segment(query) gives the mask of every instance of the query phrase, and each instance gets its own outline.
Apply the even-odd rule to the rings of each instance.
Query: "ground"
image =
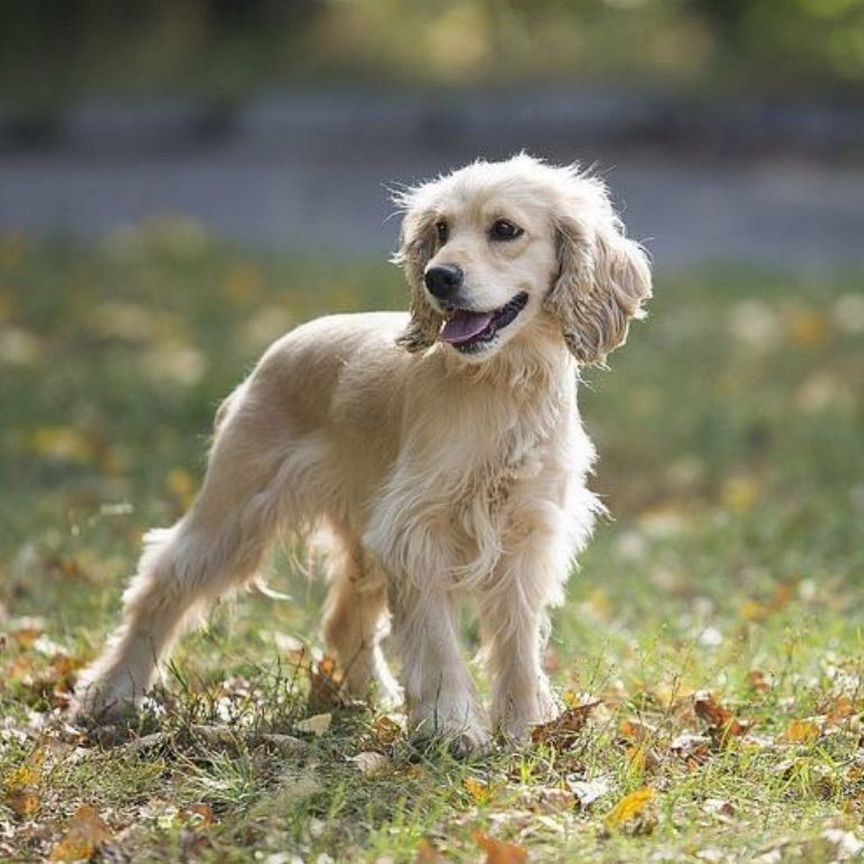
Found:
[[[405,305],[399,274],[385,265],[292,260],[224,248],[188,224],[163,222],[121,232],[90,249],[8,235],[0,241],[0,525],[0,860],[270,861],[491,861],[847,861],[860,854],[864,808],[862,609],[864,490],[864,310],[858,273],[800,277],[732,269],[657,275],[656,300],[607,371],[592,371],[580,398],[584,417],[602,455],[593,484],[612,511],[571,577],[568,604],[557,612],[546,663],[569,708],[561,723],[537,730],[533,746],[463,763],[442,752],[418,752],[404,739],[397,716],[337,703],[331,685],[338,674],[322,656],[316,617],[323,591],[286,552],[273,564],[269,582],[294,599],[280,602],[254,593],[219,605],[206,626],[179,647],[164,692],[130,729],[89,735],[69,724],[66,709],[77,671],[102,645],[146,527],[171,523],[188,504],[200,479],[214,408],[271,339],[295,323],[326,311]],[[476,644],[476,631],[466,617],[466,644]]]

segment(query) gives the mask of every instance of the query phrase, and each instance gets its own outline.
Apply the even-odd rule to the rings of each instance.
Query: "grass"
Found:
[[[118,745],[99,744],[66,724],[65,708],[77,668],[95,654],[117,613],[121,588],[137,557],[142,530],[177,518],[195,492],[214,408],[271,338],[296,322],[326,311],[403,305],[403,289],[395,269],[283,260],[218,247],[191,224],[157,223],[113,236],[93,250],[8,235],[0,243],[0,544],[0,860],[103,858],[142,861],[519,861],[677,861],[828,860],[854,854],[864,812],[862,621],[864,561],[864,311],[856,275],[808,278],[718,269],[659,280],[651,320],[637,326],[608,373],[591,373],[580,403],[602,458],[594,484],[617,517],[601,526],[558,613],[547,659],[575,729],[550,728],[524,753],[500,751],[470,764],[410,748],[392,717],[328,700],[316,624],[323,589],[282,556],[270,579],[294,598],[289,604],[253,595],[217,607],[206,628],[187,639],[176,654],[169,688]],[[320,736],[302,731],[304,719],[324,712],[333,722]]]

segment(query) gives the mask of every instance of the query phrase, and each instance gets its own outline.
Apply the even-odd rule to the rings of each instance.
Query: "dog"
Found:
[[[322,637],[343,672],[348,695],[405,701],[409,725],[418,738],[446,739],[460,755],[484,749],[496,730],[517,743],[557,714],[557,704],[542,666],[542,653],[549,635],[549,609],[562,603],[567,576],[602,507],[585,482],[596,456],[576,409],[580,366],[603,365],[608,354],[626,341],[630,320],[641,317],[652,290],[649,262],[641,246],[627,238],[602,181],[572,166],[556,167],[522,153],[503,162],[478,162],[396,195],[403,217],[399,250],[394,257],[410,286],[410,311],[332,315],[301,325],[271,346],[250,375],[218,409],[208,466],[197,501],[174,526],[148,532],[137,572],[124,596],[124,620],[101,657],[84,673],[77,692],[80,717],[104,717],[130,709],[145,695],[173,643],[222,593],[253,580],[277,534],[309,540],[326,532],[330,552]],[[484,710],[462,655],[457,614],[464,599],[472,601],[479,617],[483,654],[492,679],[491,712]],[[402,664],[398,683],[387,667],[380,640],[390,631]]]

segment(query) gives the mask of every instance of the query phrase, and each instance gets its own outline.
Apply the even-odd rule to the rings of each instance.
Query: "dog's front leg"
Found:
[[[403,661],[401,678],[405,693],[410,726],[418,739],[439,738],[448,741],[455,755],[466,756],[485,748],[489,740],[488,724],[460,651],[456,611],[451,595],[439,588],[428,589],[402,583],[391,590],[393,630]]]
[[[492,720],[496,729],[515,741],[527,741],[532,726],[553,719],[560,709],[542,666],[542,654],[549,635],[548,607],[560,602],[561,588],[569,566],[569,550],[564,538],[538,531],[525,538],[520,546],[502,557],[497,567],[495,588],[480,598],[481,623],[490,673],[493,677]]]

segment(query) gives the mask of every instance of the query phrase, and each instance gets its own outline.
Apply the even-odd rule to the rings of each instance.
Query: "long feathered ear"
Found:
[[[603,365],[608,354],[626,341],[630,320],[644,317],[643,304],[652,294],[651,277],[648,260],[640,245],[625,237],[622,224],[612,210],[602,184],[593,180],[581,178],[570,181],[584,184],[589,194],[572,203],[573,213],[559,214],[555,221],[556,240],[558,248],[559,270],[556,280],[546,299],[546,308],[559,318],[566,344],[573,355],[584,365]]]
[[[396,199],[406,210],[401,229],[400,248],[391,260],[402,268],[411,290],[410,305],[410,321],[404,332],[395,340],[398,345],[413,353],[422,351],[430,347],[436,342],[443,318],[431,307],[426,297],[424,287],[424,273],[426,265],[434,253],[435,239],[434,214],[417,203],[413,195],[409,194]]]

